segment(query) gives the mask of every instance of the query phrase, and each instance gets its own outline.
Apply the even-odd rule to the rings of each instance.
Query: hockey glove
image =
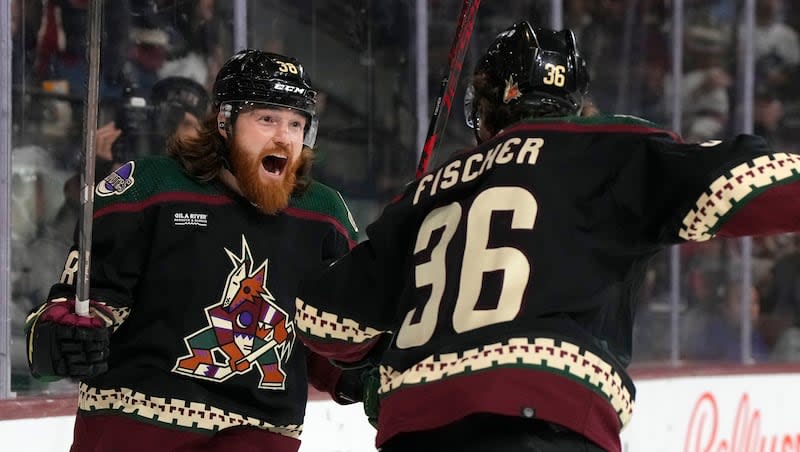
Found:
[[[378,367],[360,368],[356,369],[344,370],[339,378],[336,388],[336,394],[335,401],[340,404],[345,405],[359,402],[363,402],[364,410],[370,424],[377,428],[378,406],[378,390],[380,386],[380,376]]]
[[[75,313],[75,299],[60,298],[48,301],[28,316],[26,323],[27,337],[26,344],[28,361],[31,373],[34,377],[44,379],[55,379],[52,377],[88,378],[104,373],[108,368],[110,333],[110,327],[113,323],[113,315],[109,308],[98,302],[90,301],[90,317],[84,317]]]
[[[364,370],[360,369],[355,369],[351,370],[343,370],[336,384],[336,392],[335,401],[340,404],[345,405],[364,401],[363,400],[364,394],[364,389],[362,377]]]
[[[374,367],[362,373],[361,376],[363,387],[363,401],[364,411],[371,425],[377,429],[378,428],[379,398],[378,391],[380,387],[380,375],[378,367]]]

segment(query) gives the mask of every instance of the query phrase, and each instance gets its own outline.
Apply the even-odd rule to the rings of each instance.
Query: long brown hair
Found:
[[[202,182],[206,182],[216,179],[223,168],[228,168],[227,156],[229,152],[229,147],[224,137],[219,133],[216,114],[207,116],[201,125],[198,138],[180,138],[174,135],[167,142],[167,153],[178,162],[189,175]],[[296,172],[296,182],[292,193],[299,194],[304,192],[312,182],[311,169],[314,158],[313,150],[304,146],[300,156],[300,163]]]

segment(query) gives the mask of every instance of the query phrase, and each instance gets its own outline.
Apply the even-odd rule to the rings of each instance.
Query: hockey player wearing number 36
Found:
[[[523,20],[498,35],[476,68],[466,111],[480,144],[476,148],[455,154],[412,184],[367,229],[369,240],[301,286],[295,317],[300,338],[315,352],[344,362],[362,361],[390,331],[395,338],[381,353],[377,445],[384,451],[621,451],[619,433],[632,417],[636,389],[625,370],[629,363],[635,296],[649,258],[669,245],[714,238],[775,233],[800,230],[800,156],[773,152],[761,138],[744,134],[727,140],[691,145],[645,121],[626,116],[580,115],[588,85],[587,70],[571,32],[533,28]]]
[[[231,57],[219,71],[214,88],[214,113],[204,121],[198,136],[170,141],[168,157],[150,157],[125,163],[96,186],[90,284],[92,318],[74,314],[78,246],[72,248],[59,283],[53,286],[47,300],[28,317],[28,356],[31,372],[41,378],[71,377],[81,380],[72,451],[208,451],[217,450],[295,452],[299,447],[309,382],[344,403],[362,399],[359,372],[343,372],[295,341],[294,304],[300,276],[346,253],[355,242],[355,226],[339,193],[309,178],[310,159],[317,128],[314,91],[302,65],[293,58],[247,49]]]

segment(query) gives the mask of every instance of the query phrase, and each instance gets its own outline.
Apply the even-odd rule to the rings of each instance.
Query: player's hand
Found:
[[[279,344],[283,343],[287,338],[289,334],[286,324],[286,320],[284,317],[279,323],[274,326],[274,330],[273,337],[275,341]]]
[[[247,371],[251,366],[252,364],[253,363],[245,358],[241,358],[240,360],[236,361],[231,361],[231,369],[234,371],[242,372]]]
[[[378,391],[380,387],[380,375],[378,366],[362,373],[361,377],[363,386],[363,403],[364,411],[371,425],[377,429],[378,427],[379,403],[379,398]]]
[[[114,122],[112,121],[97,129],[95,137],[95,150],[97,158],[108,161],[113,161],[114,157],[113,158],[112,147],[114,142],[118,139],[122,132],[122,130],[117,128]]]
[[[107,372],[109,354],[110,328],[113,323],[113,314],[105,305],[90,300],[90,317],[84,317],[75,313],[75,299],[62,299],[48,301],[29,316],[26,323],[27,333],[27,355],[30,371],[35,378],[67,377],[81,379],[95,376]]]
[[[344,370],[339,378],[336,386],[335,397],[336,402],[343,405],[362,402],[364,407],[364,411],[370,423],[377,428],[378,408],[379,401],[378,396],[378,390],[380,386],[380,376],[378,367],[363,368]]]

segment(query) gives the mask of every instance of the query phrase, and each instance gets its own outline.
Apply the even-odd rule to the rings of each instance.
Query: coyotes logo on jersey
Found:
[[[190,375],[196,378],[214,381],[225,381],[233,375],[246,373],[255,368],[261,373],[260,389],[285,390],[286,374],[282,367],[291,353],[294,337],[293,325],[286,313],[275,303],[275,299],[266,286],[268,259],[255,269],[247,240],[242,236],[242,255],[237,255],[226,248],[226,252],[233,264],[233,269],[228,275],[224,291],[220,301],[204,309],[209,325],[183,339],[190,353],[177,359],[173,372]]]

